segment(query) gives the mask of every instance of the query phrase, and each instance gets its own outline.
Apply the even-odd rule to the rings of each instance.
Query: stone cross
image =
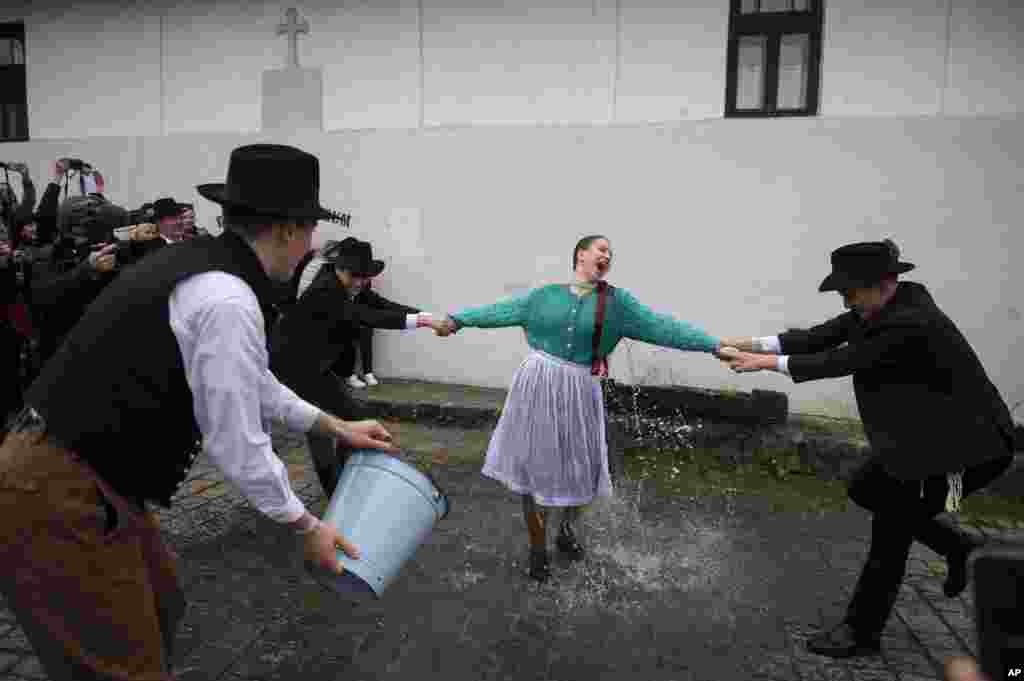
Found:
[[[287,22],[277,26],[277,35],[283,35],[287,34],[289,42],[289,68],[298,68],[297,38],[300,33],[309,34],[309,24],[305,20],[298,22],[298,11],[294,8],[289,8],[286,12]]]

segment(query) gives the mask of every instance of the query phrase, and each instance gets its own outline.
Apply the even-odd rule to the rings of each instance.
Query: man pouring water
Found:
[[[199,194],[223,206],[225,232],[215,239],[195,239],[150,255],[145,266],[127,270],[92,304],[37,379],[0,450],[0,587],[51,678],[169,679],[172,643],[185,606],[173,558],[146,503],[169,504],[197,455],[196,443],[258,510],[300,534],[306,561],[340,572],[336,549],[358,558],[358,549],[307,511],[290,486],[285,466],[273,451],[264,423],[272,418],[296,430],[338,438],[351,447],[394,450],[389,433],[376,421],[345,422],[301,400],[269,371],[265,331],[275,319],[273,279],[286,281],[309,248],[318,221],[339,218],[319,205],[319,163],[315,157],[292,147],[260,144],[233,150],[225,184],[199,185]]]

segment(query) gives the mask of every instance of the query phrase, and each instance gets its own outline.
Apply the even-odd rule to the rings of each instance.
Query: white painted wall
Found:
[[[720,118],[724,108],[727,1],[672,3],[661,0],[484,1],[422,0],[409,0],[377,0],[373,2],[198,0],[123,3],[105,0],[73,5],[63,0],[41,0],[19,10],[2,10],[9,19],[26,19],[30,91],[30,131],[34,139],[214,132],[250,133],[260,130],[260,73],[285,65],[288,41],[274,34],[286,7],[296,5],[313,30],[299,38],[300,63],[324,70],[324,125],[326,130],[400,128],[447,125],[621,124]],[[1008,0],[901,0],[832,0],[826,9],[822,71],[822,117],[966,115],[1001,115],[1024,110],[1024,85],[1019,77],[1023,52],[1024,5]]]
[[[950,48],[949,89],[947,96],[947,112],[952,115],[996,115],[1020,112],[1024,107],[1024,86],[1020,77],[1024,66],[1024,4],[1016,0],[977,0],[973,2],[955,2],[952,9],[952,40]]]
[[[1024,10],[989,0],[980,10],[936,0],[914,0],[912,14],[865,0],[833,0],[829,5],[824,58],[823,115],[814,119],[724,120],[725,2],[706,0],[702,9],[622,0],[618,17],[610,0],[547,7],[538,2],[516,12],[491,4],[424,2],[420,61],[420,14],[413,0],[366,3],[308,2],[299,6],[314,32],[300,38],[301,63],[325,68],[325,133],[259,134],[259,71],[284,63],[287,42],[272,35],[284,3],[198,2],[142,12],[98,7],[60,20],[53,1],[33,4],[28,24],[32,142],[2,146],[6,159],[27,160],[39,178],[49,160],[67,155],[84,157],[105,171],[111,198],[130,207],[163,195],[195,202],[200,224],[212,227],[218,208],[196,195],[195,184],[223,179],[232,147],[260,140],[294,144],[321,156],[324,203],[353,213],[352,233],[370,240],[389,264],[379,287],[383,294],[439,312],[490,301],[540,283],[567,279],[570,248],[580,236],[597,231],[611,236],[617,257],[612,279],[654,307],[703,325],[715,334],[769,333],[814,323],[842,311],[836,296],[816,293],[832,248],[849,241],[894,237],[948,313],[960,324],[1008,401],[1024,400],[1024,370],[1019,366],[1024,306],[1011,297],[1024,283],[1012,260],[1022,249],[1020,168],[1024,159],[1024,90],[1016,77],[1022,49],[1014,37]],[[443,341],[425,332],[378,334],[380,374],[504,386],[526,350],[520,331],[474,331]],[[706,356],[660,351],[632,342],[615,353],[611,369],[618,378],[746,389],[759,387],[788,391],[795,410],[850,416],[854,408],[848,379],[795,385],[782,376],[735,376]],[[130,52],[132,67],[116,87],[98,76],[85,92],[58,64],[110,64]],[[342,234],[338,227],[323,225],[316,242]],[[164,98],[149,95],[164,73]],[[100,38],[86,44],[83,26]],[[942,38],[949,18],[951,44]]]
[[[614,3],[606,0],[562,0],[557,3],[534,0],[506,3],[501,0],[435,0],[425,3],[424,20],[425,109],[427,125],[461,124],[586,123],[609,120],[610,111],[611,65],[614,58]]]
[[[939,113],[944,82],[944,68],[947,46],[947,0],[909,0],[898,4],[881,0],[842,0],[827,3],[822,57],[821,114],[825,116],[899,116],[934,115]]]
[[[29,87],[29,128],[31,138],[81,138],[101,136],[136,136],[161,134],[160,90],[160,18],[143,2],[96,1],[88,3],[69,3],[47,2],[32,3],[31,13],[26,19],[26,70]]]
[[[626,0],[620,3],[620,40],[615,107],[615,121],[625,123],[714,118],[723,116],[725,97],[726,48],[728,39],[728,2],[705,0],[701,2],[677,3],[664,0],[640,2]]]

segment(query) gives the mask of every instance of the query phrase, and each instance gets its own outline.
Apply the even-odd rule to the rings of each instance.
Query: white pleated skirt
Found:
[[[612,492],[608,466],[603,397],[599,379],[591,375],[590,367],[569,362],[533,349],[516,371],[497,425],[490,440],[482,474],[502,483],[516,494],[531,494],[539,505],[560,507],[586,505],[597,496],[609,496]]]

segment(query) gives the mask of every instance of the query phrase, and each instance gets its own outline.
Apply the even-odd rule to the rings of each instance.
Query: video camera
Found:
[[[70,159],[62,159],[67,170],[72,171],[76,171],[82,174],[91,174],[94,170],[91,165],[79,159],[68,158]]]
[[[73,197],[66,206],[61,208],[66,213],[62,220],[62,237],[58,242],[53,253],[53,262],[58,271],[65,272],[81,263],[95,250],[103,244],[110,244],[115,242],[114,230],[134,223],[128,221],[130,215],[123,208],[95,196]],[[120,241],[115,250],[120,264],[134,260],[129,243]]]

